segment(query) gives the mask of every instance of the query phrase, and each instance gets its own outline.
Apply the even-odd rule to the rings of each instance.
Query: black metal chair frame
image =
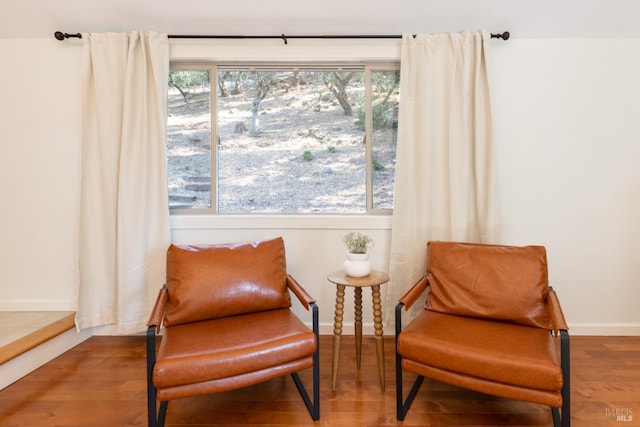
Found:
[[[424,376],[418,375],[409,392],[405,401],[403,387],[402,357],[397,348],[398,338],[402,329],[402,310],[405,304],[401,302],[396,305],[395,312],[396,375],[396,394],[397,420],[403,421],[411,405],[424,380]],[[560,360],[563,377],[563,386],[561,390],[562,400],[562,409],[551,407],[554,427],[570,427],[571,422],[570,409],[570,342],[569,335],[567,330],[559,330],[560,338],[561,362]]]
[[[147,329],[146,338],[147,366],[147,379],[148,421],[148,427],[164,427],[167,409],[168,405],[168,401],[161,401],[159,408],[157,407],[156,388],[152,380],[154,366],[156,361],[156,342],[157,330],[155,326],[151,326]],[[312,401],[297,372],[290,373],[294,382],[314,422],[320,419],[320,398],[319,361],[319,320],[318,307],[316,303],[309,303],[312,313],[312,328],[316,338],[317,345],[313,357],[313,383],[312,387],[313,399]]]

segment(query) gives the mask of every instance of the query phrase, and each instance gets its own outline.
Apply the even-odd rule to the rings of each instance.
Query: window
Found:
[[[399,90],[399,70],[392,65],[304,66],[233,66],[217,65],[173,66],[169,78],[168,148],[169,195],[172,212],[241,213],[325,213],[329,214],[390,212],[393,207],[393,187]]]

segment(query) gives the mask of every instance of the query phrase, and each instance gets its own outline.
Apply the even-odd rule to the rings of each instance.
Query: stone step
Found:
[[[209,183],[210,185],[211,180],[211,176],[193,176],[189,177],[186,177],[185,180],[191,183]]]
[[[169,197],[169,201],[171,205],[175,204],[176,203],[185,204],[189,204],[195,201],[197,197],[193,196],[175,195],[170,195]]]
[[[186,184],[184,187],[185,190],[192,191],[210,191],[211,187],[212,186],[208,183],[205,184],[201,183],[195,183],[191,184]]]

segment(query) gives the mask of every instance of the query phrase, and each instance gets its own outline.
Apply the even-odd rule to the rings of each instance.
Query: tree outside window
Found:
[[[257,67],[210,66],[206,69],[172,69],[169,82],[168,157],[170,207],[180,213],[199,211],[234,214],[243,213],[295,213],[358,214],[389,211],[393,206],[393,194],[399,77],[398,69],[378,69],[365,66],[261,68]]]

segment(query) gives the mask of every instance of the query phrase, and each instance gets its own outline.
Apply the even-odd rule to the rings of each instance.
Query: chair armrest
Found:
[[[168,290],[165,283],[160,290],[147,324],[148,327],[155,327],[156,331],[160,329],[164,315],[165,310],[168,300]]]
[[[423,276],[399,299],[395,309],[395,326],[396,340],[402,329],[402,307],[407,311],[429,287],[427,276]]]
[[[567,331],[569,328],[566,322],[559,300],[555,291],[550,288],[548,293],[547,302],[552,323],[553,329],[557,335],[557,331],[562,330]]]
[[[287,285],[296,296],[308,311],[311,304],[316,302],[316,300],[308,294],[304,288],[290,275],[287,275]]]
[[[426,276],[423,276],[400,298],[398,302],[404,305],[405,310],[408,310],[427,289],[428,287],[428,281]]]

